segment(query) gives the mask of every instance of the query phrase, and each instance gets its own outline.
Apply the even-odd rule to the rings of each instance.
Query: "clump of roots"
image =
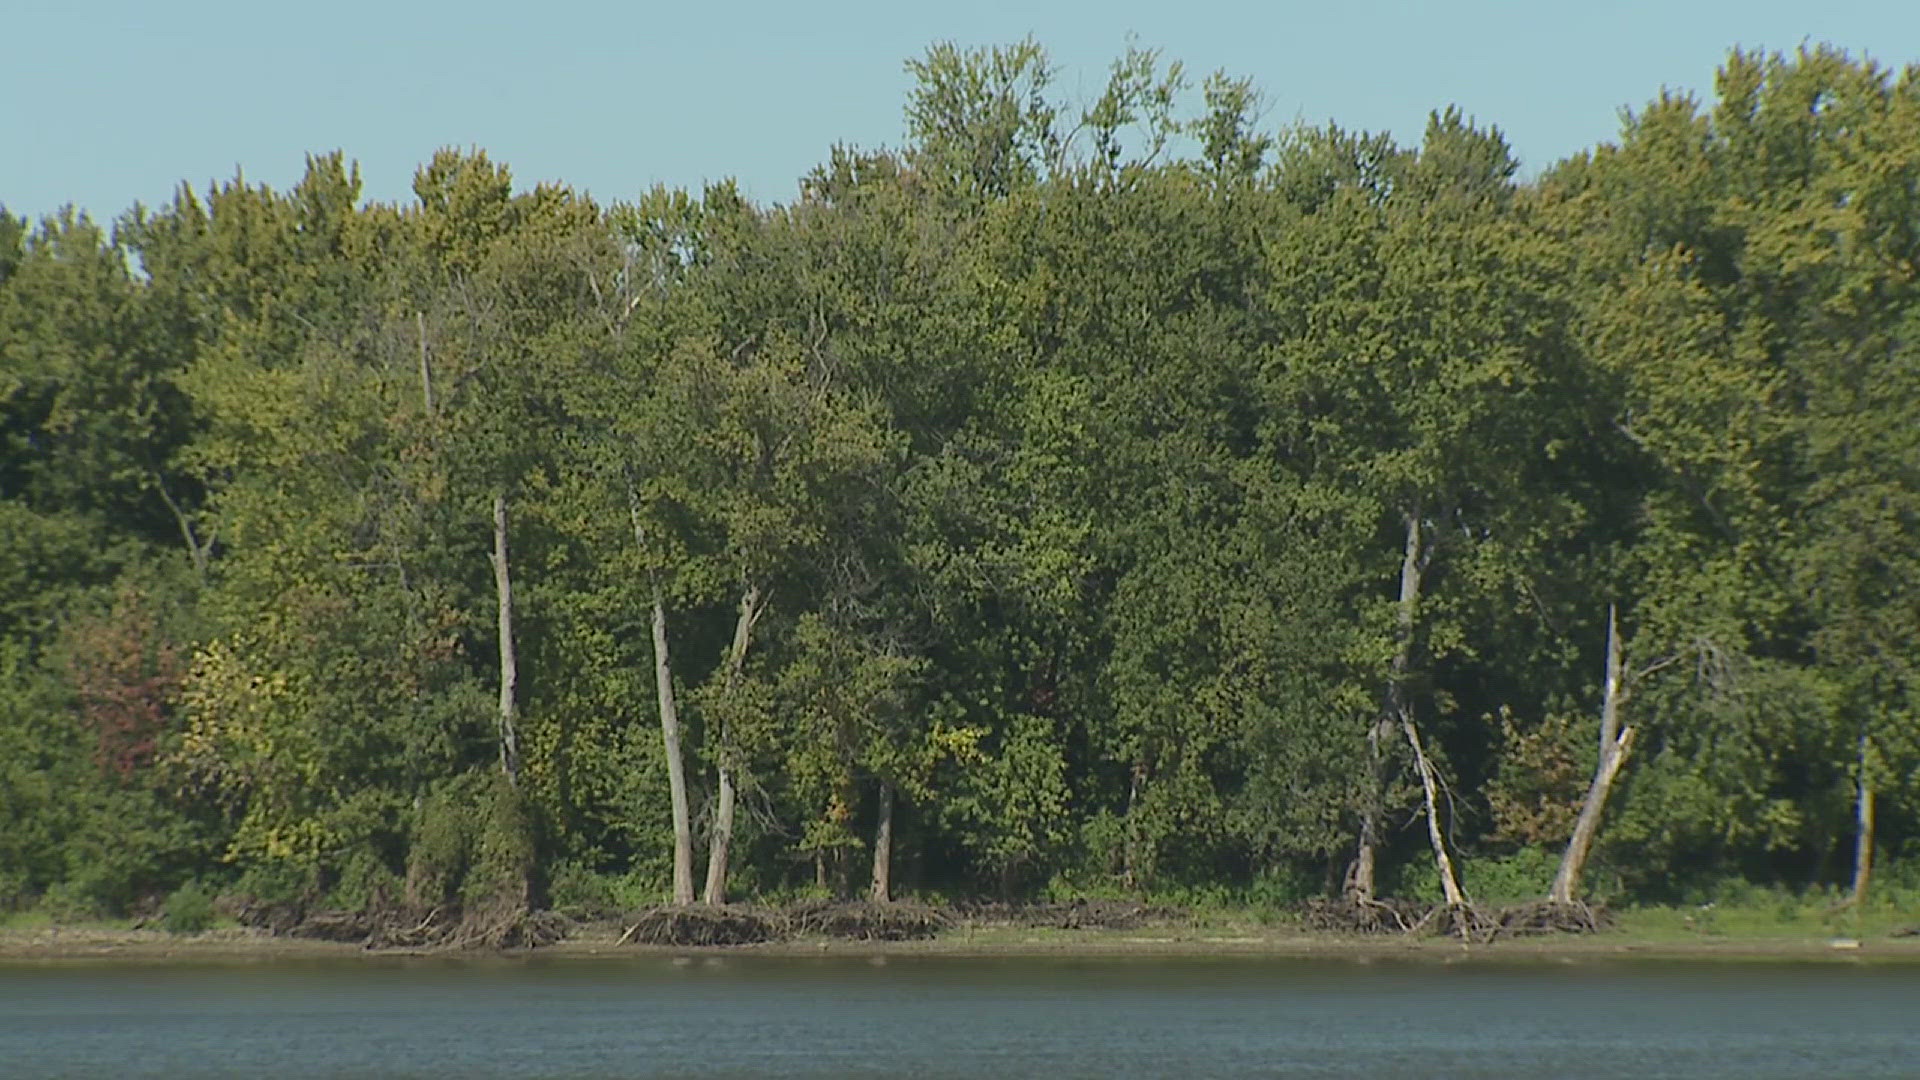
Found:
[[[1100,900],[1077,900],[1072,902],[1014,903],[982,903],[961,905],[955,909],[956,915],[975,925],[1012,927],[1019,929],[1105,930],[1132,930],[1188,924],[1192,921],[1191,911],[1179,907],[1132,901]]]
[[[795,905],[786,911],[791,931],[798,935],[860,941],[901,941],[929,939],[953,924],[951,916],[940,909],[919,903],[813,902]]]
[[[1316,899],[1306,903],[1302,915],[1311,929],[1343,933],[1453,936],[1465,941],[1490,942],[1502,937],[1595,933],[1612,925],[1612,918],[1604,907],[1595,908],[1584,903],[1532,902],[1498,907],[1472,904],[1436,904],[1405,900],[1380,900],[1346,897],[1336,900]]]
[[[787,919],[777,911],[742,905],[724,906],[662,906],[644,910],[621,938],[620,943],[632,942],[645,945],[691,947],[751,945],[780,940],[788,934]]]

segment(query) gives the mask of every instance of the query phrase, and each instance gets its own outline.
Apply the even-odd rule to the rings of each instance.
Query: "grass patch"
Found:
[[[1771,902],[1635,907],[1617,912],[1622,932],[1633,937],[1661,943],[1709,940],[1746,941],[1797,940],[1826,937],[1885,938],[1920,925],[1920,914],[1870,906],[1864,911],[1838,906],[1826,897],[1776,898]]]

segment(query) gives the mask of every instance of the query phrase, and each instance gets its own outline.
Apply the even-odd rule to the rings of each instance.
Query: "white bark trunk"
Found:
[[[1368,730],[1368,785],[1361,810],[1358,846],[1346,889],[1349,898],[1365,902],[1375,901],[1377,890],[1377,858],[1385,781],[1383,740],[1390,729],[1388,721],[1378,720]]]
[[[674,842],[673,853],[673,903],[687,906],[694,901],[692,829],[679,718],[673,684],[664,598],[656,585],[653,599],[651,632],[654,655],[654,673],[663,746],[668,774]],[[637,549],[644,553],[646,544],[637,494],[630,483],[627,490],[631,524]]]
[[[1577,898],[1582,874],[1612,788],[1632,749],[1636,733],[1634,727],[1621,725],[1620,714],[1629,690],[1623,675],[1622,648],[1619,640],[1616,611],[1610,605],[1599,738],[1599,756],[1594,775],[1548,896],[1549,903],[1570,904]]]
[[[422,385],[424,412],[431,417],[436,410],[432,381],[428,347],[423,312],[416,311],[416,322],[420,376]]]
[[[731,839],[737,799],[735,751],[730,734],[722,723],[717,742],[716,769],[718,776],[718,798],[709,849],[704,901],[711,906],[725,903]],[[742,595],[736,627],[725,676],[729,693],[736,690],[741,679],[753,627],[763,609],[760,589],[750,584]]]
[[[1870,776],[1871,740],[1864,733],[1860,739],[1859,770],[1856,807],[1857,825],[1851,903],[1857,912],[1864,906],[1871,877],[1875,834],[1875,817],[1874,794]]]
[[[520,765],[520,751],[517,728],[517,664],[513,626],[513,600],[509,558],[508,531],[508,503],[504,493],[496,493],[493,505],[494,531],[494,550],[492,558],[497,594],[500,681],[498,722],[501,766],[509,782],[517,787]]]
[[[1390,714],[1397,720],[1415,756],[1415,764],[1422,783],[1429,840],[1446,902],[1456,906],[1467,904],[1467,896],[1460,885],[1445,844],[1444,833],[1438,819],[1438,772],[1425,752],[1418,730],[1408,683],[1411,675],[1415,622],[1428,555],[1424,542],[1420,503],[1416,502],[1405,516],[1406,534],[1398,604],[1398,649],[1394,658],[1388,693]]]
[[[895,791],[891,783],[882,780],[879,793],[879,817],[874,845],[870,897],[874,903],[889,903],[891,898],[891,863]]]
[[[1436,769],[1426,755],[1416,728],[1409,715],[1403,722],[1403,730],[1414,753],[1416,768],[1422,780],[1426,821],[1430,843],[1446,902],[1451,906],[1462,906],[1468,903],[1468,897],[1459,883],[1449,855],[1438,819],[1438,789]]]
[[[731,835],[737,798],[731,769],[724,760],[717,766],[719,790],[712,835],[710,839],[708,866],[703,899],[708,905],[720,905],[726,903],[726,880],[729,864]]]
[[[663,599],[656,593],[652,612],[652,634],[655,656],[655,676],[662,738],[668,772],[674,840],[673,857],[673,903],[687,906],[694,901],[692,831],[679,719],[672,680],[665,609]]]

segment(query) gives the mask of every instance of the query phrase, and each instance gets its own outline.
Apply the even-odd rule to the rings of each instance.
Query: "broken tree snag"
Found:
[[[710,905],[723,905],[737,797],[735,774],[735,749],[723,718],[720,728],[717,753],[718,797],[709,845],[709,859],[703,900]],[[727,693],[730,698],[738,691],[753,628],[765,608],[759,586],[750,584],[743,591],[733,640],[725,674]]]
[[[1875,834],[1875,818],[1874,795],[1870,772],[1872,753],[1872,744],[1869,736],[1863,733],[1860,739],[1856,804],[1857,822],[1853,882],[1849,903],[1858,911],[1864,906],[1871,875]]]
[[[1594,775],[1548,896],[1549,903],[1566,905],[1574,903],[1583,870],[1597,832],[1606,802],[1613,786],[1632,749],[1636,733],[1632,726],[1622,726],[1620,715],[1630,689],[1623,674],[1622,649],[1618,635],[1616,610],[1610,604],[1599,739],[1599,756]]]
[[[492,557],[497,593],[500,683],[499,698],[499,736],[501,765],[508,782],[517,786],[520,758],[517,730],[517,668],[513,624],[513,600],[509,561],[508,526],[508,504],[505,492],[497,492],[493,500],[494,550]]]
[[[1420,503],[1416,501],[1404,516],[1406,534],[1398,602],[1397,646],[1388,687],[1388,713],[1397,720],[1412,750],[1422,784],[1429,839],[1447,904],[1455,907],[1467,905],[1467,898],[1457,879],[1438,819],[1438,786],[1436,769],[1426,754],[1415,722],[1413,705],[1408,685],[1411,675],[1417,611],[1420,599],[1424,572],[1431,555],[1424,542]]]
[[[873,853],[870,898],[872,902],[884,904],[890,902],[891,855],[895,793],[892,784],[884,780],[880,783],[878,821]]]

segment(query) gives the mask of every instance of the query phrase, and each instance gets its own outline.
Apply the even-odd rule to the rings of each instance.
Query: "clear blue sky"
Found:
[[[128,0],[5,0],[0,12],[0,203],[35,216],[69,202],[109,218],[137,200],[162,203],[183,178],[200,187],[243,166],[249,178],[284,187],[299,177],[305,152],[340,148],[360,161],[370,198],[405,199],[415,167],[441,145],[479,146],[511,165],[521,183],[562,179],[603,199],[628,198],[656,182],[682,186],[733,175],[756,199],[787,201],[798,178],[836,143],[899,144],[906,60],[936,40],[992,45],[1032,35],[1054,55],[1064,91],[1092,96],[1131,35],[1200,73],[1219,68],[1252,77],[1269,97],[1268,124],[1329,121],[1417,139],[1428,110],[1452,103],[1505,130],[1530,172],[1616,133],[1620,106],[1641,104],[1666,85],[1710,95],[1714,71],[1731,45],[1786,50],[1824,40],[1897,67],[1920,59],[1920,0],[1453,0],[1439,4],[1373,0],[958,2],[933,6],[875,0],[662,3],[562,0],[529,3],[333,0],[304,4]]]

